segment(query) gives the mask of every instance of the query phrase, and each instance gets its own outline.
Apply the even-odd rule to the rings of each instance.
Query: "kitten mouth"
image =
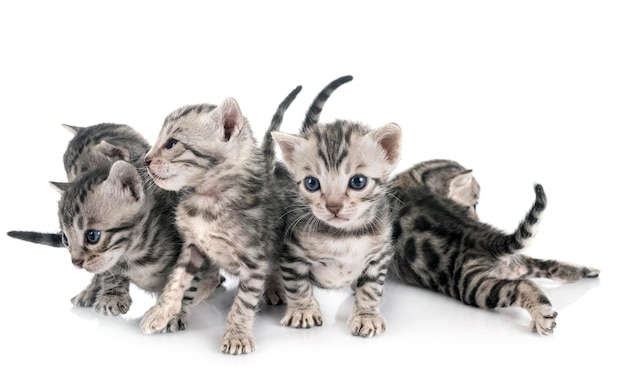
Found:
[[[350,221],[350,219],[348,218],[341,217],[338,215],[334,215],[330,217],[325,220],[329,223],[345,223]]]

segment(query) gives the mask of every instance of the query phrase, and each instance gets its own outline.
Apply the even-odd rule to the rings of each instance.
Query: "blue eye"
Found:
[[[101,232],[98,230],[88,230],[85,234],[85,236],[87,243],[92,244],[96,244],[100,239]]]
[[[306,189],[312,192],[320,189],[320,183],[318,179],[314,177],[306,177],[304,180],[304,184]]]
[[[69,242],[67,237],[65,233],[62,232],[61,235],[63,245],[67,247],[69,246]]]
[[[362,175],[356,175],[352,177],[351,178],[349,182],[349,187],[356,190],[360,190],[364,188],[366,186],[367,182],[367,177],[366,177]]]
[[[166,144],[166,149],[172,149],[178,142],[179,141],[173,138],[170,138]]]

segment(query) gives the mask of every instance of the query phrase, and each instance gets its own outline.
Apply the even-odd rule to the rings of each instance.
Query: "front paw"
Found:
[[[281,320],[281,324],[284,326],[300,328],[309,328],[313,326],[321,326],[323,323],[323,319],[319,308],[310,308],[301,310],[300,309],[292,310],[288,309],[285,315]]]
[[[551,306],[547,305],[542,305],[536,312],[533,316],[532,327],[534,331],[543,336],[546,335],[551,335],[554,331],[555,326],[556,328],[556,318],[558,314]]]
[[[92,307],[96,301],[96,293],[88,289],[85,289],[71,299],[72,304],[77,307]]]
[[[185,330],[188,323],[188,316],[186,312],[181,312],[175,307],[168,307],[157,304],[150,308],[143,316],[140,325],[143,332],[147,334],[151,334],[157,332],[168,332],[172,331]]]
[[[352,335],[356,336],[367,337],[372,337],[378,335],[382,333],[386,330],[386,323],[385,319],[381,316],[377,314],[360,314],[352,317],[349,322]]]
[[[251,334],[247,334],[241,331],[227,330],[224,335],[222,341],[221,350],[223,353],[237,355],[242,354],[246,354],[255,351],[256,347],[254,339]]]
[[[121,294],[111,295],[103,295],[97,298],[93,306],[96,311],[105,315],[115,316],[127,313],[132,303],[132,300],[130,294],[126,293]]]

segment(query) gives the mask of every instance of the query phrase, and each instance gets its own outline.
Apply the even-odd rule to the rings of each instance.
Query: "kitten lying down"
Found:
[[[391,268],[396,277],[407,283],[434,290],[455,298],[466,304],[486,309],[517,306],[527,310],[531,318],[532,328],[541,335],[551,334],[556,325],[557,314],[547,296],[531,278],[547,278],[564,282],[572,282],[584,278],[595,278],[600,274],[598,269],[552,260],[540,260],[521,254],[522,250],[529,244],[536,231],[546,205],[546,198],[542,185],[535,185],[535,202],[513,234],[507,234],[477,219],[476,209],[479,193],[479,185],[471,175],[471,171],[450,160],[432,160],[417,164],[394,177],[391,190],[394,213],[394,238],[396,242],[396,252]]]

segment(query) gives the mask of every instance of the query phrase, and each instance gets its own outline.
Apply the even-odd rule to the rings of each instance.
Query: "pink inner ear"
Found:
[[[229,141],[234,132],[236,128],[237,123],[237,119],[231,116],[227,116],[225,117],[224,118],[224,124],[223,122],[224,130],[224,137],[226,141]]]

